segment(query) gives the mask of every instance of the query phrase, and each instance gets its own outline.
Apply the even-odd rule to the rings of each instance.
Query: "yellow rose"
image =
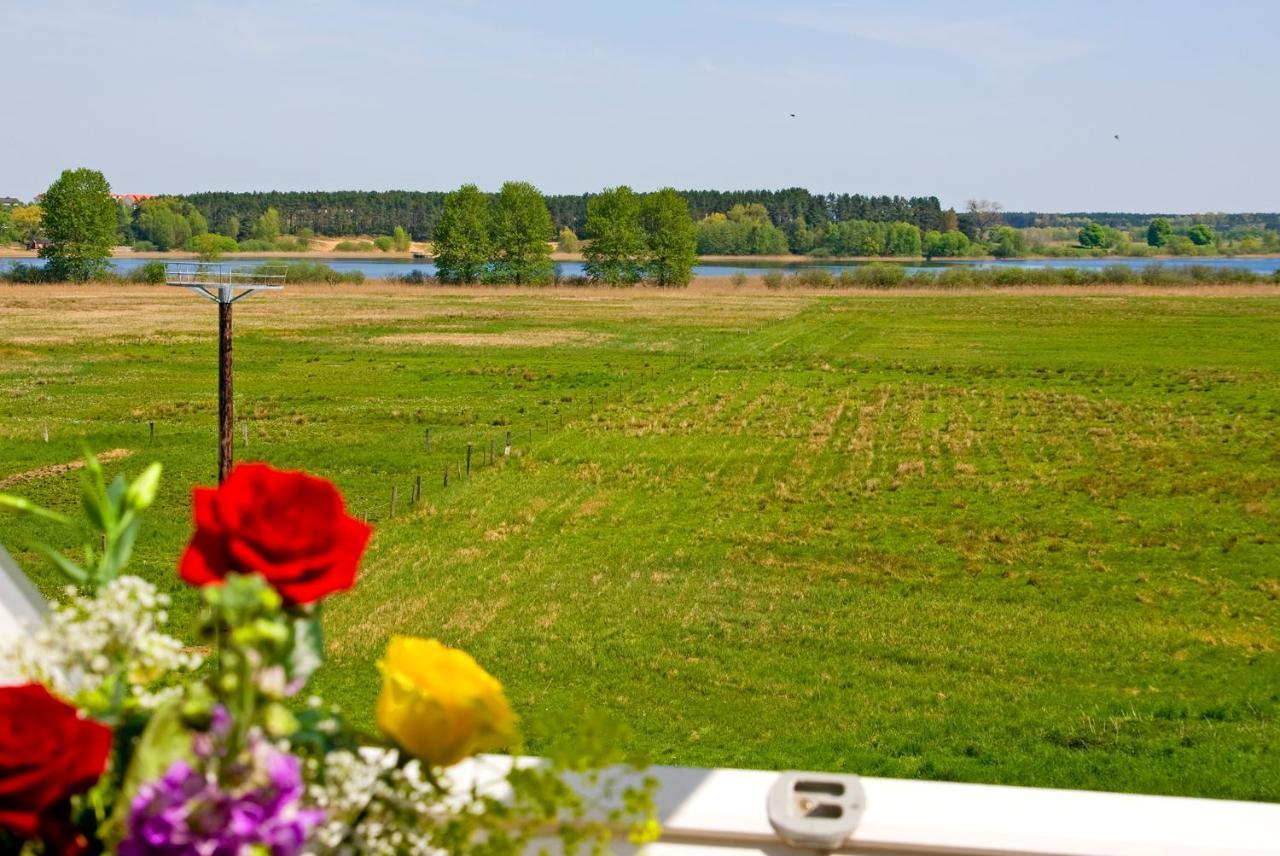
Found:
[[[513,740],[515,729],[514,717],[500,683],[481,668],[471,656],[460,650],[450,648],[435,640],[393,635],[389,642],[385,657],[379,664],[383,680],[375,717],[380,728],[410,754],[434,766],[450,766],[475,753],[503,748]]]

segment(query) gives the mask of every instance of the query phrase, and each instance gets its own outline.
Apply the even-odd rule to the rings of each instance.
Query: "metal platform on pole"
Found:
[[[233,304],[259,291],[283,289],[287,271],[284,266],[265,265],[254,268],[238,267],[221,263],[199,262],[166,263],[166,285],[186,288],[218,304],[219,310],[219,431],[218,482],[224,481],[229,474],[233,463],[234,409],[233,397],[232,326],[232,310]]]

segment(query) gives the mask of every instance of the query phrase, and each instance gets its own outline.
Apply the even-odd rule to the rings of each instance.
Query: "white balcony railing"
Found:
[[[864,812],[851,835],[831,852],[846,854],[884,854],[932,856],[1194,856],[1280,856],[1280,804],[875,778],[862,778]],[[657,798],[663,830],[661,841],[645,847],[645,856],[782,856],[805,851],[787,846],[773,829],[767,810],[769,792],[781,774],[768,771],[659,767],[650,771],[661,783]],[[13,560],[0,547],[0,638],[21,631],[23,624],[39,616],[44,606]],[[510,763],[537,764],[537,759],[486,755],[453,770],[454,785],[496,788]],[[5,683],[4,664],[0,662],[0,683]]]

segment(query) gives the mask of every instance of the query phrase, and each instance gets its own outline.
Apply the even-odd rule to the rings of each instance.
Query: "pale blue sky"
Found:
[[[449,189],[470,180],[492,190],[509,177],[532,181],[548,193],[583,192],[614,184],[722,189],[803,186],[819,191],[937,196],[958,207],[969,197],[993,198],[1013,210],[1255,211],[1280,209],[1280,61],[1276,57],[1280,1],[1166,2],[991,2],[660,0],[627,3],[367,0],[164,2],[153,0],[0,0],[0,40],[7,70],[0,195],[33,196],[68,165],[101,168],[118,192],[170,193],[212,189]]]

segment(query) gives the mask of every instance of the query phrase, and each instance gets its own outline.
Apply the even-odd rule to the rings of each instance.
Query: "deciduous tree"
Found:
[[[273,241],[280,237],[282,232],[280,212],[275,207],[269,207],[257,220],[253,230],[252,237],[260,240]]]
[[[1188,231],[1187,236],[1196,246],[1206,246],[1214,242],[1215,235],[1211,227],[1206,224],[1201,223],[1193,225]]]
[[[490,214],[488,200],[474,184],[468,184],[445,196],[440,219],[434,232],[434,250],[437,273],[441,281],[469,283],[477,281],[484,273],[491,259],[490,228]]]
[[[110,195],[110,187],[102,173],[94,169],[65,170],[46,192],[43,201],[42,231],[51,244],[40,249],[40,255],[47,260],[47,270],[53,279],[83,281],[99,275],[107,269],[116,233],[116,206]]]
[[[641,204],[641,220],[648,250],[647,274],[658,285],[686,285],[692,277],[692,270],[697,261],[695,231],[686,200],[673,188],[663,188],[644,197]]]
[[[557,250],[562,253],[575,253],[579,252],[581,245],[576,233],[570,227],[566,226],[561,228],[558,238]]]
[[[1150,221],[1147,232],[1147,244],[1153,247],[1163,247],[1167,245],[1173,233],[1172,227],[1168,218],[1158,217]]]
[[[592,279],[608,283],[633,283],[639,281],[645,273],[647,254],[646,236],[641,220],[640,198],[628,187],[624,185],[614,188],[608,188],[587,201],[586,231],[592,240],[584,252],[586,259],[585,269]]]
[[[552,233],[551,217],[542,195],[533,185],[523,182],[505,182],[494,203],[492,220],[493,254],[493,275],[496,280],[518,284],[547,281],[552,273],[550,240]]]

